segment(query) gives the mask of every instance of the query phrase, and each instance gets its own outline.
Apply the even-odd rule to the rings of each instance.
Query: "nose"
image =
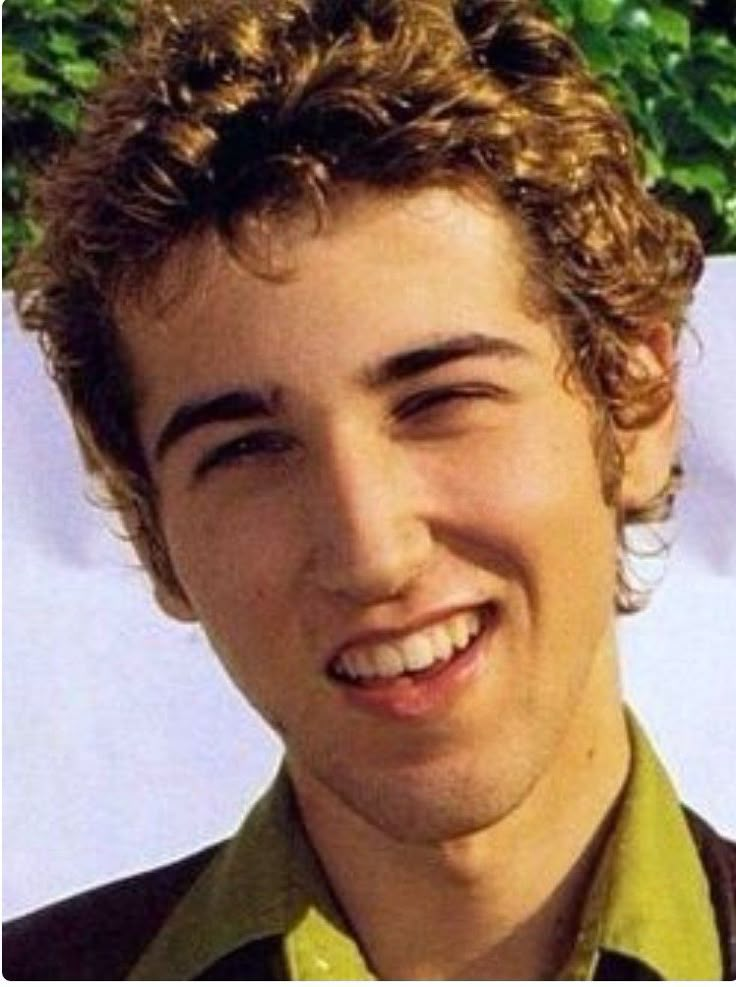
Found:
[[[363,434],[343,435],[331,442],[310,479],[307,492],[310,553],[309,566],[312,577],[323,590],[363,605],[394,599],[406,593],[427,565],[433,548],[432,531],[420,512],[418,485],[405,455],[388,440],[370,438]]]

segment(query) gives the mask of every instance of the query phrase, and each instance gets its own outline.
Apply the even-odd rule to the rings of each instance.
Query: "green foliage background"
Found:
[[[10,271],[21,247],[33,234],[24,212],[29,179],[34,172],[45,164],[61,141],[70,137],[77,127],[82,103],[98,79],[101,63],[120,47],[131,26],[132,0],[5,0],[2,9],[3,28],[2,51],[3,116],[3,276]]]
[[[638,139],[647,181],[664,197],[685,210],[694,219],[710,253],[736,252],[736,0],[541,0],[556,19],[579,43],[589,62],[629,118]],[[32,230],[24,213],[29,177],[76,128],[83,99],[96,82],[100,66],[120,45],[130,29],[132,0],[5,0],[3,7],[3,133],[5,152],[3,167],[3,272],[7,274]]]
[[[638,139],[647,182],[664,198],[688,213],[696,224],[710,253],[736,252],[736,0],[647,0],[545,0],[545,5],[582,48],[593,71],[601,78],[612,96],[626,114]]]

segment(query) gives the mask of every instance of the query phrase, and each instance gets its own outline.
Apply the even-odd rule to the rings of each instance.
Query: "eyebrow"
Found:
[[[429,371],[456,360],[474,356],[490,356],[502,359],[530,358],[531,354],[525,347],[507,338],[488,336],[482,333],[470,333],[441,339],[391,356],[361,370],[358,374],[358,382],[372,390],[381,389],[391,384]],[[170,448],[191,432],[216,423],[236,421],[259,417],[274,417],[283,406],[283,392],[276,386],[267,394],[254,390],[237,388],[212,397],[187,402],[178,407],[161,430],[154,447],[154,459],[160,462]]]
[[[154,447],[154,458],[159,462],[171,447],[191,432],[214,423],[234,421],[257,417],[274,417],[281,404],[280,390],[275,389],[267,396],[257,391],[237,389],[209,398],[188,402],[180,406],[167,421],[160,433]]]
[[[507,338],[488,336],[482,333],[470,333],[441,339],[431,343],[391,356],[379,362],[377,366],[366,368],[360,375],[361,380],[371,389],[380,388],[390,384],[431,370],[453,361],[467,357],[478,356],[490,356],[502,359],[531,358],[531,352],[520,344]]]

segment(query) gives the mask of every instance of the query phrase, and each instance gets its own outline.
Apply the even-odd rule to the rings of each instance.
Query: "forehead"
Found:
[[[244,254],[239,258],[212,232],[185,243],[173,252],[152,286],[124,313],[123,330],[143,402],[153,400],[162,387],[188,386],[191,391],[210,386],[212,374],[221,377],[229,371],[266,378],[329,370],[336,376],[354,362],[377,359],[418,342],[460,331],[512,332],[540,337],[539,312],[532,310],[530,276],[522,233],[512,217],[498,206],[452,190],[431,188],[405,195],[354,194],[335,204],[326,223],[317,230],[311,213],[294,214],[260,238],[255,255],[247,249],[252,240],[246,228]]]
[[[455,187],[433,186],[387,192],[360,186],[337,188],[323,207],[303,202],[273,213],[267,208],[260,213],[246,215],[232,224],[232,234],[220,234],[211,226],[174,244],[152,278],[145,278],[144,293],[135,293],[136,282],[128,296],[134,310],[149,311],[158,306],[162,315],[178,302],[186,309],[197,296],[208,294],[226,271],[245,280],[258,279],[266,285],[295,283],[308,277],[320,266],[320,257],[336,247],[330,262],[338,261],[341,274],[358,272],[365,254],[380,248],[383,273],[391,267],[399,274],[416,260],[424,266],[487,264],[496,248],[505,251],[509,277],[526,269],[530,248],[522,222],[490,192],[468,182]],[[375,269],[377,259],[375,255],[366,258]],[[444,249],[436,250],[442,241]]]

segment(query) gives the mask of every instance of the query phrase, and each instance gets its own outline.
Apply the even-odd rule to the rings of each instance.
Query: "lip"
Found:
[[[482,607],[465,607],[452,609],[447,616],[473,609],[479,610],[482,618],[482,629],[475,639],[464,649],[440,666],[418,673],[403,675],[393,679],[372,679],[362,683],[355,683],[332,676],[332,681],[346,702],[376,716],[397,720],[418,721],[440,714],[456,701],[464,690],[480,673],[485,664],[489,646],[498,622],[498,608],[490,603]],[[399,635],[394,630],[391,635],[367,636],[352,639],[350,644],[389,640]],[[440,616],[420,622],[414,630],[448,618]]]

